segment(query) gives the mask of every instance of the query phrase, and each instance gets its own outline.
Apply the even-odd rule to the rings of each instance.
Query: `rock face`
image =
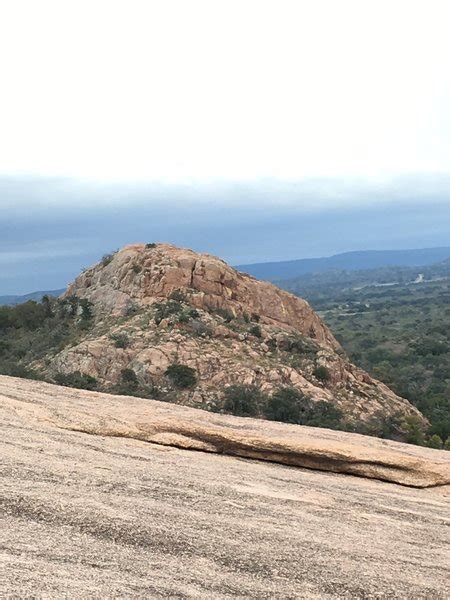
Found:
[[[410,476],[415,463],[416,483],[439,473],[445,478],[447,453],[350,434],[271,424],[266,432],[264,422],[217,415],[152,401],[100,394],[0,376],[0,442],[2,482],[0,494],[2,562],[0,578],[1,595],[7,598],[185,598],[198,600],[244,598],[301,598],[306,600],[350,598],[448,599],[448,536],[443,525],[448,517],[448,487],[412,488],[375,480],[184,449],[160,444],[183,445],[198,427],[232,441],[243,432],[250,438],[289,448],[314,445],[329,457],[344,450],[366,465],[378,454],[384,467],[395,469],[404,465]],[[168,423],[172,438],[149,443],[133,437],[156,437]]]
[[[231,384],[253,384],[268,395],[281,386],[295,387],[315,401],[334,403],[343,412],[349,422],[380,420],[399,415],[412,415],[425,422],[416,409],[346,359],[340,346],[326,326],[306,302],[274,286],[238,272],[217,258],[164,244],[149,247],[143,244],[135,244],[124,248],[81,274],[68,289],[64,297],[76,296],[93,302],[94,324],[78,345],[68,347],[35,366],[48,376],[79,371],[96,378],[103,390],[119,385],[125,369],[132,370],[142,386],[150,386],[152,394],[182,404],[216,410],[223,406],[223,390]],[[186,365],[195,371],[198,384],[188,389],[175,389],[164,373],[171,364]],[[117,345],[117,336],[127,342]]]
[[[159,401],[70,389],[45,383],[0,376],[0,397],[4,410],[17,412],[25,421],[45,424],[54,428],[88,433],[94,435],[128,438],[187,449],[245,457],[288,465],[341,473],[347,473],[417,487],[432,487],[450,484],[450,453],[349,433],[234,416],[213,414],[200,410]]]

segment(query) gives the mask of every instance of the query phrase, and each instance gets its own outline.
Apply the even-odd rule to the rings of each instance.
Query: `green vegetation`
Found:
[[[155,323],[159,325],[163,319],[169,318],[173,315],[177,315],[183,313],[183,305],[179,301],[173,300],[169,300],[161,303],[156,303],[154,306],[155,310],[154,315]]]
[[[290,423],[304,424],[304,417],[309,410],[310,406],[310,399],[294,388],[282,387],[271,395],[265,408],[265,414],[268,419]]]
[[[32,363],[44,357],[50,352],[56,352],[61,350],[69,344],[76,343],[91,325],[92,313],[92,304],[87,300],[73,295],[61,300],[44,295],[41,303],[31,301],[14,306],[0,306],[0,373],[20,377],[39,378],[36,372],[28,366]]]
[[[329,381],[331,379],[331,375],[327,367],[323,365],[320,365],[315,367],[313,374],[316,378],[325,383]]]
[[[181,290],[175,290],[170,294],[169,299],[177,302],[182,303],[186,301],[186,297],[185,296]]]
[[[226,323],[228,323],[232,322],[235,318],[234,314],[230,311],[228,309],[222,308],[217,308],[210,311],[212,312],[223,318]]]
[[[54,376],[54,381],[58,384],[63,386],[72,387],[80,389],[92,390],[96,390],[98,385],[97,383],[97,379],[89,375],[83,374],[78,371],[70,373],[59,373]]]
[[[284,287],[306,298],[322,316],[347,352],[351,360],[385,383],[398,394],[406,398],[420,410],[429,420],[431,425],[424,438],[416,423],[406,423],[407,437],[410,442],[420,444],[429,443],[437,435],[444,445],[450,436],[450,260],[436,265],[417,268],[389,268],[350,272],[345,271],[322,273],[280,283]],[[389,424],[379,422],[373,425],[378,434],[388,437]]]
[[[115,255],[117,254],[118,250],[116,250],[112,252],[104,255],[100,261],[102,266],[105,267],[111,263]]]
[[[130,342],[129,343],[129,339],[127,335],[123,333],[115,333],[110,336],[110,338],[114,343],[114,344],[117,348],[121,348],[123,349],[128,347]]]
[[[250,326],[249,332],[254,336],[260,338],[262,337],[262,332],[260,326],[256,324],[251,327]]]
[[[130,368],[126,368],[121,370],[121,377],[118,383],[107,390],[110,393],[122,395],[133,396],[144,398],[154,398],[158,397],[159,393],[157,389],[154,386],[141,384],[134,370]]]
[[[257,386],[251,385],[231,385],[225,389],[224,396],[224,408],[225,412],[240,416],[257,416],[261,411],[261,406],[265,404],[267,400],[265,396]]]
[[[427,445],[432,448],[439,449],[443,448],[443,443],[441,437],[436,434],[433,434],[428,441]]]
[[[148,249],[153,249],[157,247],[157,244],[155,243],[147,243],[145,247]]]
[[[223,397],[223,411],[238,416],[250,416],[265,417],[270,420],[316,427],[324,427],[334,429],[347,429],[344,421],[342,412],[332,404],[323,401],[315,402],[296,388],[290,387],[282,387],[276,390],[269,396],[261,391],[257,385],[241,385],[237,384],[226,387]]]
[[[177,387],[181,389],[191,388],[195,386],[197,382],[197,378],[196,373],[194,369],[186,365],[178,364],[172,364],[166,369],[165,374],[172,383]]]
[[[325,401],[315,402],[297,389],[290,387],[282,387],[273,393],[269,399],[264,410],[265,415],[268,419],[273,420],[296,424],[306,425],[314,427],[325,427],[333,429],[342,429],[345,427],[343,421],[343,414],[337,407]]]

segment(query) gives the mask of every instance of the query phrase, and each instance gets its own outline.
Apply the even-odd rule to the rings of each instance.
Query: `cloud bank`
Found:
[[[233,264],[323,256],[356,249],[386,249],[443,246],[450,245],[450,176],[423,175],[368,183],[358,180],[312,179],[294,183],[268,179],[263,181],[168,184],[104,184],[60,178],[0,178],[0,294],[18,293],[63,287],[84,267],[99,259],[104,253],[128,243],[154,241],[164,241],[219,255]]]

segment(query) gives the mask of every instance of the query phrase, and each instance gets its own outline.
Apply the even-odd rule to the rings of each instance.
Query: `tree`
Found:
[[[405,419],[406,431],[406,442],[417,445],[424,445],[425,437],[424,439],[424,434],[420,420],[414,416],[410,416]]]
[[[427,441],[427,446],[431,448],[440,449],[443,447],[443,442],[441,438],[436,434],[435,434]]]
[[[332,429],[340,429],[342,426],[343,412],[333,404],[325,401],[320,401],[311,405],[309,415],[306,415],[305,422],[306,425],[314,427],[320,427]]]
[[[289,387],[282,387],[273,393],[269,399],[265,408],[265,414],[268,419],[290,423],[303,424],[311,407],[311,400],[301,392],[295,388]]]

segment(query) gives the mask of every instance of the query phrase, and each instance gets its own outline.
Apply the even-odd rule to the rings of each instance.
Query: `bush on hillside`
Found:
[[[194,369],[186,365],[178,364],[179,363],[170,365],[166,370],[165,374],[174,385],[180,389],[184,389],[193,387],[197,382],[197,378],[196,373]]]
[[[320,427],[332,429],[342,429],[343,415],[342,411],[333,404],[325,401],[320,401],[311,405],[310,412],[306,415],[304,424],[313,427]]]
[[[289,423],[304,424],[311,407],[311,399],[297,389],[290,387],[282,387],[272,394],[268,401],[264,411],[267,418],[271,420],[285,422]]]
[[[155,306],[154,318],[157,325],[159,325],[163,319],[170,317],[170,316],[179,314],[183,312],[183,307],[181,303],[177,301],[173,300],[169,300],[166,302],[160,303],[156,303]]]
[[[259,325],[254,325],[249,329],[249,333],[254,336],[260,338],[262,337],[262,333],[261,328]]]
[[[225,412],[240,416],[255,416],[259,414],[262,406],[266,403],[266,398],[260,389],[260,388],[254,385],[241,385],[237,384],[226,387],[224,394],[224,408]]]
[[[443,447],[443,442],[441,438],[437,434],[433,434],[435,435],[431,436],[427,443],[427,446],[431,448],[438,449],[442,449]]]
[[[111,263],[115,255],[118,251],[116,249],[115,251],[105,254],[100,261],[102,266],[105,267]]]
[[[341,429],[344,427],[342,411],[333,404],[325,401],[314,402],[307,396],[295,388],[289,387],[282,387],[273,393],[268,400],[264,411],[267,419],[315,427],[321,427],[333,429]]]
[[[123,349],[129,346],[129,339],[127,335],[123,333],[115,333],[110,336],[110,338],[114,343],[114,344],[117,348],[121,348]]]
[[[322,365],[320,365],[315,367],[313,374],[316,378],[325,383],[329,381],[331,379],[331,375],[329,370],[326,366]]]
[[[92,390],[96,390],[98,384],[97,379],[89,375],[81,373],[80,371],[76,371],[71,373],[59,373],[54,376],[54,381],[59,385],[81,389]]]

